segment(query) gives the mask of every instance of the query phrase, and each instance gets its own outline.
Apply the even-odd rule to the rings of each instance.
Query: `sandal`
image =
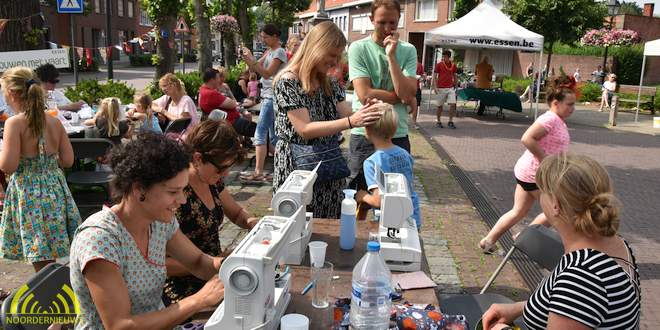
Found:
[[[498,248],[497,249],[496,243],[494,243],[490,241],[485,238],[483,238],[479,243],[479,247],[485,255],[486,254],[492,254],[496,252]]]
[[[254,173],[246,176],[241,176],[240,179],[241,183],[251,185],[260,185],[268,183],[268,182],[272,182],[272,177],[270,178],[266,175]]]

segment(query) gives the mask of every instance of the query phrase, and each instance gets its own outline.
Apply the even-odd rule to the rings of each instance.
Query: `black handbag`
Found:
[[[306,145],[291,143],[289,144],[292,154],[294,167],[298,170],[305,170],[312,171],[317,166],[319,162],[322,162],[317,172],[317,181],[322,182],[346,178],[351,174],[337,141],[326,144]]]

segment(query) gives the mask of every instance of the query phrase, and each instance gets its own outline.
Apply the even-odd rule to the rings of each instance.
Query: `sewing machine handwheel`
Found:
[[[281,216],[289,217],[293,215],[299,207],[298,204],[294,201],[290,199],[284,199],[279,203],[278,207],[278,211]]]
[[[235,290],[236,294],[243,296],[247,296],[255,291],[258,285],[258,278],[255,272],[250,269],[246,267],[238,267],[232,271],[229,280],[230,284]]]

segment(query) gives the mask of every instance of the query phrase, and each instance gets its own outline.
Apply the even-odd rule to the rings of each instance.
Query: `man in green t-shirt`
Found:
[[[404,102],[415,101],[416,82],[417,53],[413,45],[399,40],[397,29],[401,11],[400,3],[396,0],[376,0],[372,2],[370,19],[374,26],[374,31],[369,37],[353,42],[348,49],[349,73],[349,78],[353,85],[355,92],[352,107],[354,112],[360,108],[363,103],[378,100],[392,104],[399,118],[398,128],[392,142],[410,152],[410,143],[408,137],[408,107]],[[366,190],[366,184],[362,170],[364,160],[374,152],[374,146],[366,139],[364,128],[353,128],[351,132],[349,155],[349,165],[352,180],[349,186],[353,188]]]

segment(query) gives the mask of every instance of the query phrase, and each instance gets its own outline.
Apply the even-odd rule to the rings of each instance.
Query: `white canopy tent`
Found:
[[[443,26],[425,32],[425,45],[431,46],[435,48],[443,46],[449,48],[481,48],[507,50],[519,50],[539,52],[539,58],[537,72],[541,72],[544,38],[543,36],[528,30],[514,22],[497,8],[490,0],[485,0],[470,12],[459,19]],[[434,50],[434,57],[432,75],[435,73],[436,55]],[[535,106],[535,118],[538,114],[538,96]],[[536,95],[539,96],[540,83],[536,85]]]
[[[644,50],[642,66],[641,71],[640,80],[637,98],[637,104],[635,118],[635,122],[638,122],[638,117],[640,105],[641,93],[642,88],[643,84],[645,64],[647,56],[660,56],[660,39],[655,39],[657,40],[647,42],[645,43]]]

